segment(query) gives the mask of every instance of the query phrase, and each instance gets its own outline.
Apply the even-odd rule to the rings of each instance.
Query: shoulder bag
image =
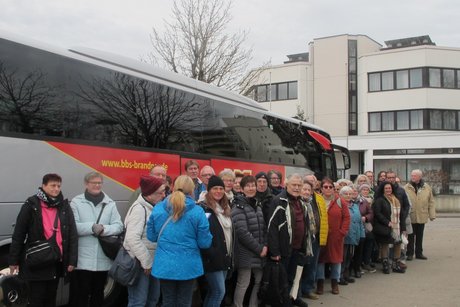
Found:
[[[122,233],[118,235],[106,236],[99,236],[97,237],[100,244],[105,255],[109,258],[113,260],[115,259],[119,250],[122,245],[124,237],[124,230]],[[100,213],[96,222],[96,224],[100,224],[99,223],[101,216],[106,204],[102,204],[102,208]]]
[[[55,264],[61,257],[61,253],[59,248],[56,242],[56,234],[58,225],[58,221],[59,211],[57,211],[53,226],[53,235],[47,240],[40,240],[33,242],[29,243],[27,248],[25,252],[25,264],[32,270],[37,268],[44,267]]]

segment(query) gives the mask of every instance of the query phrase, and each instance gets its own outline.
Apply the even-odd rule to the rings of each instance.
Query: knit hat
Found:
[[[143,196],[147,196],[152,194],[158,190],[164,183],[165,182],[161,179],[147,175],[143,175],[140,179],[140,184],[141,192]]]
[[[360,185],[358,189],[358,192],[361,193],[361,191],[365,188],[369,189],[370,191],[370,185],[369,185],[365,183],[361,185]]]
[[[259,178],[263,178],[267,180],[268,182],[268,177],[266,173],[262,171],[258,173],[255,176],[256,180],[261,179]]]
[[[225,187],[223,180],[219,177],[214,175],[209,178],[209,179],[207,187],[207,191],[210,191],[213,187],[218,186],[226,188]]]

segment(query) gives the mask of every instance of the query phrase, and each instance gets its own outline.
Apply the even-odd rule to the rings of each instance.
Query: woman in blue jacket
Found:
[[[190,177],[183,175],[177,178],[174,185],[174,192],[167,198],[155,206],[147,224],[147,236],[150,241],[157,242],[157,248],[151,274],[160,280],[164,306],[191,306],[194,280],[204,274],[203,265],[200,253],[200,249],[210,248],[212,241],[212,236],[209,229],[209,224],[203,209],[197,205],[192,197],[194,188],[194,183]]]

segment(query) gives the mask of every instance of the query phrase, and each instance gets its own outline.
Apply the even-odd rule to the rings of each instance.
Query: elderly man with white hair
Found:
[[[407,247],[407,260],[412,260],[415,250],[415,258],[425,260],[428,258],[423,253],[423,240],[424,228],[429,218],[432,222],[436,218],[435,205],[432,189],[428,184],[423,181],[422,176],[423,174],[421,170],[416,169],[411,172],[411,178],[410,182],[406,184],[404,188],[412,206],[410,215],[413,231],[413,233],[408,236],[409,243]]]

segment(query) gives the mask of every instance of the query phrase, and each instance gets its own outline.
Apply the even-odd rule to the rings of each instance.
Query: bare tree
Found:
[[[11,128],[19,132],[30,133],[34,133],[34,127],[40,127],[44,128],[49,122],[53,120],[53,116],[51,116],[52,100],[55,96],[55,89],[47,84],[45,74],[39,70],[23,73],[16,70],[9,69],[0,61],[0,117],[7,117],[9,122],[16,126]]]
[[[243,47],[247,37],[247,31],[242,31],[232,34],[226,33],[226,29],[231,19],[230,9],[232,0],[175,0],[172,8],[173,22],[164,21],[166,29],[161,33],[153,27],[153,33],[150,37],[154,51],[150,57],[166,65],[170,70],[204,82],[209,83],[232,90],[238,90],[242,79],[246,76],[246,72],[252,58],[252,48],[247,49]]]

